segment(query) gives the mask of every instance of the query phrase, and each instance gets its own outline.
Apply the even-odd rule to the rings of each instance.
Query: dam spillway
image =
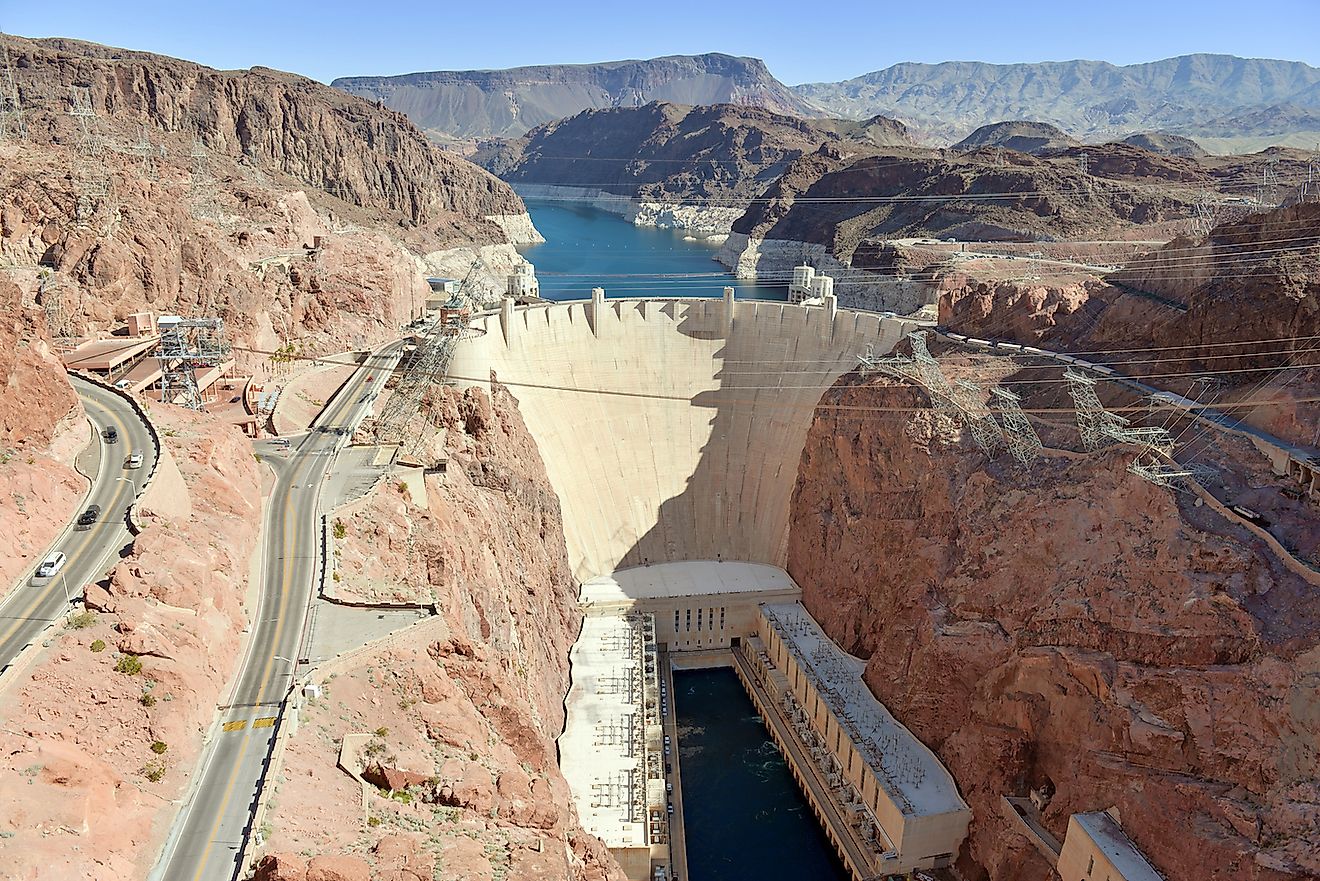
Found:
[[[598,299],[509,308],[473,319],[471,336],[458,344],[449,373],[459,384],[487,386],[493,376],[514,394],[561,502],[568,555],[576,576],[583,581],[634,566],[690,560],[740,560],[782,567],[786,564],[790,500],[805,437],[823,392],[869,347],[887,353],[917,323],[875,314],[769,302],[699,299]]]

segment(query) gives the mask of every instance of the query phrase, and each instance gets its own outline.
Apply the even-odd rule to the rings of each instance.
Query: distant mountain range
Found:
[[[444,71],[385,77],[362,76],[336,79],[332,85],[407,113],[416,124],[442,140],[521,136],[534,127],[590,109],[641,106],[655,100],[694,105],[725,104],[753,105],[792,116],[864,119],[881,115],[903,120],[916,136],[932,144],[952,144],[981,126],[1006,120],[1027,120],[1053,124],[1074,138],[1092,142],[1118,139],[1135,132],[1158,130],[1214,140],[1217,149],[1231,148],[1236,139],[1258,147],[1262,140],[1308,147],[1320,139],[1320,69],[1300,62],[1199,54],[1124,66],[1085,60],[1000,65],[977,62],[904,63],[838,83],[813,83],[790,88],[776,79],[759,59],[711,54],[589,64],[540,66],[481,71]]]
[[[641,106],[657,100],[690,105],[732,104],[758,106],[779,113],[801,117],[819,116],[817,110],[772,76],[760,59],[711,54],[572,65],[531,66],[503,70],[443,71],[384,77],[345,77],[334,80],[331,85],[405,113],[420,127],[432,133],[453,138],[518,137],[540,124],[572,116],[584,110]]]
[[[1085,140],[1109,140],[1137,131],[1164,130],[1193,135],[1214,130],[1217,136],[1280,135],[1314,128],[1320,112],[1320,69],[1298,62],[1206,54],[1196,54],[1122,67],[1099,61],[1073,61],[999,65],[976,62],[904,63],[839,83],[821,83],[798,86],[793,91],[832,115],[855,117],[882,114],[897,118],[933,139],[948,141],[984,124],[1010,119],[1028,119],[1052,124]],[[1238,120],[1242,128],[1229,128],[1230,120]]]

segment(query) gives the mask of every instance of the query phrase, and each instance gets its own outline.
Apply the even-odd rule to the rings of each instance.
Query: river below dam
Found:
[[[527,199],[526,204],[532,220],[547,242],[520,249],[523,256],[535,265],[542,296],[550,300],[589,299],[592,287],[604,287],[607,297],[720,297],[725,286],[735,286],[738,298],[787,301],[787,286],[770,286],[736,278],[714,259],[715,245],[687,238],[680,232],[637,226],[617,215],[580,203]]]
[[[732,668],[709,669],[674,673],[675,710],[678,714],[682,791],[689,875],[684,881],[765,881],[769,879],[793,879],[797,881],[846,881],[848,876],[800,792],[781,754],[768,736],[754,707]]]

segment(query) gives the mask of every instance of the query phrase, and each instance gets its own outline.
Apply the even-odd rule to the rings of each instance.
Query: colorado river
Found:
[[[799,791],[782,756],[767,735],[755,709],[731,668],[678,672],[674,674],[675,705],[680,731],[679,752],[689,875],[684,881],[764,881],[768,879],[800,879],[806,881],[846,881],[848,876]]]
[[[735,286],[738,297],[786,301],[788,288],[762,285],[737,279],[713,259],[715,248],[703,242],[685,240],[681,233],[633,225],[619,216],[582,204],[528,199],[526,205],[534,223],[547,242],[522,249],[523,255],[535,265],[542,297],[554,300],[587,299],[593,287],[602,286],[610,297],[646,296],[695,297],[719,297],[725,286]]]

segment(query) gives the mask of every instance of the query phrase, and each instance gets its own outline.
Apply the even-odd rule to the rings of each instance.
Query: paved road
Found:
[[[319,515],[321,485],[338,450],[346,443],[397,363],[403,343],[393,343],[372,354],[329,402],[308,433],[283,452],[271,442],[260,442],[257,449],[277,473],[267,512],[262,593],[245,658],[226,706],[222,707],[222,724],[198,763],[196,784],[172,827],[170,837],[150,878],[165,881],[227,881],[234,877],[272,747],[279,707],[295,677],[308,610],[316,589],[320,538]]]
[[[68,560],[60,573],[52,578],[28,578],[0,603],[0,670],[12,663],[25,646],[37,639],[50,622],[68,613],[71,598],[81,597],[84,584],[102,578],[132,537],[127,527],[127,510],[137,497],[138,487],[154,467],[156,454],[148,428],[122,396],[75,376],[69,378],[97,432],[94,443],[99,444],[99,465],[87,502],[100,505],[103,513],[91,527],[79,527],[71,523],[47,552],[57,550],[66,554]],[[124,462],[130,451],[142,452],[144,460],[140,469],[125,469]],[[107,444],[99,432],[107,426],[115,426],[120,437],[117,443]],[[85,509],[80,507],[73,515],[75,520]]]

